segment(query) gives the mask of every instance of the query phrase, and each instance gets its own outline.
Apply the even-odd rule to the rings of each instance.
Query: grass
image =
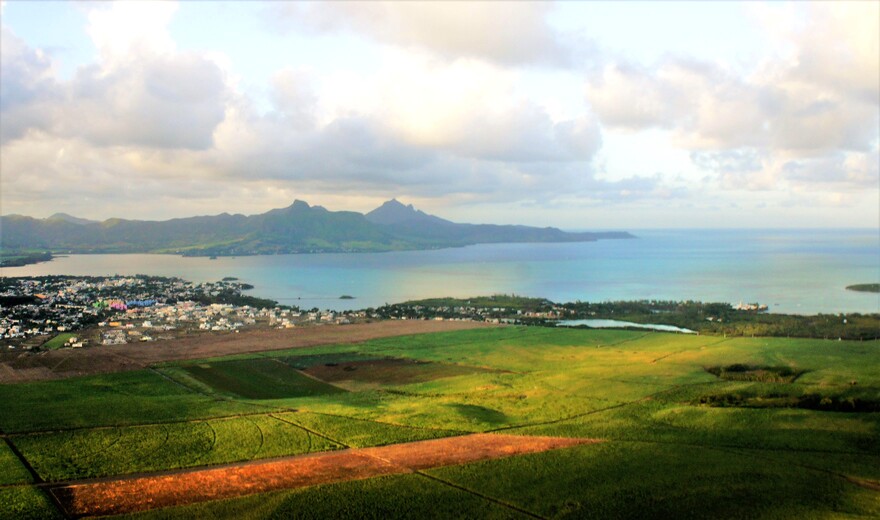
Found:
[[[0,486],[14,484],[30,483],[32,481],[30,473],[27,470],[21,463],[18,458],[7,445],[5,442],[0,442]]]
[[[245,359],[241,360],[197,364],[184,367],[193,377],[221,392],[249,399],[272,399],[333,394],[343,392],[344,390],[305,376],[300,372],[276,359]]]
[[[486,369],[449,364],[419,361],[408,359],[387,358],[381,359],[335,363],[312,366],[304,371],[319,379],[336,384],[341,383],[347,383],[355,388],[362,388],[379,385],[391,386],[409,384],[430,381],[437,379],[471,374],[484,371]]]
[[[11,487],[0,488],[0,517],[21,520],[51,520],[64,518],[41,490],[30,486],[15,486]]]
[[[180,423],[82,430],[15,436],[13,440],[41,477],[47,481],[58,481],[217,464],[299,454],[336,449],[339,445],[269,415],[248,416]]]
[[[284,420],[299,425],[312,431],[317,431],[348,446],[358,448],[416,441],[449,436],[459,433],[455,431],[412,427],[366,420],[361,420],[325,414],[319,414],[304,412],[276,414],[276,416]]]
[[[0,385],[0,402],[4,403],[0,417],[0,427],[7,433],[89,427],[112,426],[188,420],[254,411],[254,407],[245,403],[221,401],[213,397],[195,393],[151,371],[135,371],[123,373],[75,378],[66,380]]]
[[[750,454],[735,454],[707,448],[646,443],[606,443],[538,454],[431,470],[426,473],[448,482],[493,497],[544,517],[563,518],[819,518],[859,511],[869,513],[880,512],[874,493],[819,471],[807,471],[797,466],[768,464]]]
[[[53,350],[61,348],[67,345],[70,338],[77,337],[76,334],[70,333],[62,333],[57,335],[43,344],[42,347],[49,350]]]
[[[137,518],[214,518],[333,517],[355,513],[364,517],[515,517],[523,511],[552,518],[852,518],[880,516],[878,493],[853,482],[880,482],[880,413],[870,406],[880,401],[880,341],[853,342],[774,338],[727,338],[624,331],[508,327],[381,339],[353,345],[338,345],[166,364],[161,369],[50,382],[0,386],[0,424],[40,475],[48,480],[106,476],[312,452],[345,446],[366,447],[483,431],[605,439],[601,444],[425,471],[426,475],[386,477],[154,511]],[[16,461],[0,451],[9,483],[26,482]],[[332,381],[350,391],[308,378],[301,370]]]
[[[345,351],[341,352],[334,352],[323,354],[312,354],[280,357],[277,359],[299,370],[304,370],[315,366],[328,365],[337,365],[341,363],[382,359],[381,357],[365,355],[355,351]]]

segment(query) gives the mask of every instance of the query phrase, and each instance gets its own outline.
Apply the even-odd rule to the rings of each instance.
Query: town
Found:
[[[314,308],[306,310],[243,294],[253,287],[231,276],[215,282],[195,283],[177,278],[137,275],[132,276],[90,277],[84,276],[0,277],[0,352],[34,351],[168,340],[195,334],[236,332],[243,329],[264,328],[287,328],[331,324],[338,325],[379,320],[479,321],[500,324],[555,326],[562,320],[609,319],[651,324],[660,322],[700,333],[728,336],[755,335],[787,336],[800,335],[823,338],[870,339],[877,337],[877,315],[801,316],[766,313],[767,305],[661,301],[556,303],[541,298],[501,295],[465,299],[443,298],[399,303],[357,310],[336,311]]]
[[[296,307],[280,306],[273,301],[242,295],[250,286],[232,278],[206,283],[193,283],[181,279],[138,275],[134,276],[96,277],[52,276],[18,278],[0,278],[0,339],[7,350],[24,349],[74,347],[156,341],[201,332],[235,331],[250,327],[290,328],[297,325],[318,323],[347,324],[367,317],[365,312],[302,311]]]
[[[369,320],[401,320],[414,319],[484,321],[495,323],[522,323],[531,320],[552,320],[562,317],[563,309],[541,299],[540,311],[511,308],[495,302],[462,302],[458,305],[413,303],[388,305],[374,309],[339,311],[308,309],[278,305],[276,301],[243,295],[251,286],[231,277],[215,282],[195,283],[177,278],[137,275],[102,277],[78,276],[55,276],[0,278],[0,339],[6,349],[46,349],[132,343],[171,339],[198,332],[218,332],[260,327],[279,328],[319,324],[346,324]]]

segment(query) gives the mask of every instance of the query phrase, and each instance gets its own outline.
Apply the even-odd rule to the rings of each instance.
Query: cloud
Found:
[[[451,55],[440,61],[427,54],[387,50],[380,68],[363,77],[285,66],[270,79],[270,109],[256,110],[254,101],[236,89],[222,60],[215,56],[177,49],[167,30],[177,6],[164,4],[154,13],[144,3],[101,5],[89,12],[87,30],[98,52],[95,63],[80,68],[68,82],[55,79],[50,59],[16,39],[16,45],[4,45],[4,64],[20,78],[22,97],[6,96],[12,109],[3,111],[4,127],[19,129],[4,145],[1,159],[4,176],[4,200],[15,205],[44,199],[61,190],[84,201],[114,200],[107,208],[127,209],[133,215],[156,212],[154,207],[131,203],[149,198],[186,210],[171,199],[205,199],[271,191],[273,199],[304,193],[381,197],[401,193],[422,198],[445,197],[499,201],[529,198],[552,201],[563,185],[568,196],[578,192],[595,200],[619,200],[651,194],[662,182],[637,178],[611,183],[596,179],[592,161],[603,140],[596,117],[586,109],[551,116],[546,106],[520,91],[521,74],[498,64],[503,60],[539,59],[539,53],[514,57],[510,35],[496,34],[500,41],[483,48],[478,40],[424,41]],[[523,41],[538,41],[528,31],[545,31],[544,5],[530,4],[513,9],[513,25],[531,24]],[[422,9],[447,9],[428,5],[402,8],[401,16],[421,17]],[[494,3],[472,7],[485,17],[498,15]],[[473,57],[451,57],[456,44],[479,47],[463,53]],[[528,52],[541,48],[559,50],[546,41]],[[522,13],[541,14],[534,21]],[[40,112],[30,98],[40,101]],[[361,9],[358,4],[338,7]]]
[[[51,60],[43,52],[30,48],[8,28],[4,24],[0,30],[0,115],[3,123],[0,127],[0,142],[4,143],[10,140],[23,136],[28,129],[35,126],[47,126],[51,120],[49,106],[58,97],[57,86],[54,79]]]
[[[91,6],[88,16],[89,23],[86,30],[98,51],[102,62],[110,67],[138,61],[145,56],[152,56],[174,52],[175,44],[166,29],[178,8],[177,2],[136,1],[114,2],[98,7]]]
[[[61,83],[55,79],[50,57],[29,47],[4,26],[2,46],[2,92],[3,142],[22,137],[30,129],[83,139],[97,146],[131,145],[170,148],[204,149],[211,146],[214,129],[224,118],[226,98],[233,94],[223,71],[214,61],[199,53],[175,51],[165,28],[175,8],[174,4],[112,3],[109,9],[99,8],[90,13],[88,31],[99,51],[99,62],[79,69],[71,81]]]
[[[291,3],[280,4],[274,15],[281,14],[278,24],[298,26],[317,31],[350,31],[385,44],[422,50],[450,59],[465,58],[476,58],[506,65],[540,64],[563,65],[569,62],[570,52],[546,20],[547,15],[553,8],[552,4],[544,2],[491,2],[481,1],[468,3],[431,1],[405,2],[360,2],[339,1],[335,2]]]
[[[754,149],[735,149],[718,152],[695,151],[690,154],[691,160],[703,170],[712,171],[725,174],[729,173],[752,172],[759,171],[763,166],[763,157],[761,153]]]
[[[830,156],[806,160],[795,160],[787,162],[782,165],[782,170],[786,178],[794,181],[833,184],[841,184],[845,187],[850,186],[865,188],[880,188],[880,154],[876,153],[868,154],[854,154],[841,152]]]
[[[875,2],[841,1],[829,3],[817,2],[789,4],[757,3],[747,5],[753,16],[764,28],[770,37],[787,50],[781,62],[767,64],[767,69],[778,69],[779,78],[789,82],[797,82],[815,85],[872,103],[877,101],[877,93],[880,88],[880,75],[876,72],[880,61],[880,32],[877,27],[880,19],[880,4]]]
[[[749,83],[713,64],[695,64],[672,59],[651,70],[642,68],[630,69],[614,65],[608,67],[600,78],[588,85],[587,97],[605,126],[632,131],[653,128],[672,129],[681,147],[697,150],[722,150],[745,147],[760,147],[806,155],[841,149],[866,151],[877,136],[878,106],[837,92],[824,91],[813,85],[788,85],[756,80]]]
[[[202,56],[192,53],[179,53],[147,59],[108,70],[97,66],[80,69],[67,89],[68,101],[58,108],[59,132],[65,135],[78,136],[100,146],[117,145],[138,145],[165,148],[184,148],[203,149],[211,146],[214,128],[223,120],[225,111],[225,97],[231,94],[218,66]]]
[[[51,53],[33,48],[3,26],[0,110],[2,137],[0,162],[4,211],[34,212],[27,208],[44,207],[99,219],[112,215],[159,218],[225,211],[261,212],[299,198],[341,209],[354,200],[363,208],[394,195],[442,204],[530,205],[536,208],[613,208],[684,207],[693,200],[753,189],[745,198],[774,201],[773,196],[790,192],[793,201],[860,201],[878,182],[877,100],[863,94],[874,86],[861,72],[844,81],[812,76],[803,71],[826,67],[828,60],[807,47],[763,61],[746,73],[724,64],[672,56],[652,65],[617,62],[589,73],[586,96],[578,98],[579,72],[529,66],[565,64],[571,53],[546,22],[547,3],[440,4],[335,3],[274,5],[284,12],[278,22],[335,33],[322,42],[347,42],[337,31],[354,32],[383,44],[370,71],[288,63],[276,69],[265,89],[265,100],[250,97],[262,87],[239,90],[230,61],[221,54],[178,49],[168,29],[178,7],[174,4],[88,4],[87,30],[97,51],[94,61],[63,81],[55,73]],[[651,127],[685,151],[677,163],[662,159],[646,173],[624,177],[631,168],[609,175],[602,165],[603,132],[640,132]],[[698,172],[664,171],[667,165],[686,171],[688,155]],[[803,29],[780,30],[788,43]],[[855,66],[868,66],[856,53]]]
[[[774,35],[783,51],[773,54],[746,73],[725,64],[668,56],[652,67],[626,63],[611,63],[602,72],[588,79],[586,96],[605,128],[631,132],[660,128],[670,132],[676,145],[691,152],[693,163],[702,170],[718,173],[723,186],[771,190],[833,180],[839,183],[863,184],[863,180],[876,178],[870,158],[880,137],[880,48],[876,23],[880,16],[875,2],[842,5],[806,4],[797,8],[803,8],[803,25],[791,25],[792,13],[775,19],[776,11],[757,9],[756,15]]]
[[[278,113],[296,127],[301,128],[309,128],[316,124],[318,97],[314,89],[315,80],[309,72],[302,70],[297,70],[287,67],[275,73],[271,81],[271,96],[274,108]]]
[[[370,77],[359,79],[358,99],[372,100],[359,106],[350,104],[336,113],[356,111],[381,119],[392,132],[413,145],[441,150],[458,156],[484,160],[511,161],[553,161],[588,160],[601,145],[601,137],[595,117],[590,114],[559,120],[552,119],[545,106],[519,91],[520,76],[516,72],[477,60],[460,59],[449,62],[441,62],[404,53],[388,55],[382,68]]]

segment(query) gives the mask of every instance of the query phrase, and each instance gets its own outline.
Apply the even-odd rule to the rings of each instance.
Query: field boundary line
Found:
[[[514,505],[465,487],[445,480],[435,476],[431,475],[420,470],[413,470],[413,473],[422,477],[462,491],[480,498],[487,501],[501,506],[533,518],[540,520],[547,520],[549,519],[532,512]]]
[[[319,382],[338,389],[343,391],[346,393],[351,393],[351,390],[347,389],[335,384],[318,378],[307,373],[303,370],[301,370],[294,366],[278,358],[274,358],[267,356],[260,356],[264,359],[269,359],[285,366],[295,371],[301,375],[314,381]]]
[[[164,433],[164,438],[161,443],[159,443],[156,447],[145,454],[144,457],[149,456],[163,449],[169,443],[170,435],[170,430],[167,425],[163,424],[161,425],[156,425],[159,426],[163,429]]]
[[[399,424],[372,419],[348,416],[325,412],[309,411],[298,411],[295,413],[308,413],[343,419],[380,424],[388,426],[392,426],[411,429],[442,432],[449,432],[455,434],[449,436],[463,435],[475,433],[461,430],[456,430],[440,428],[436,428]]]
[[[265,443],[265,436],[263,431],[259,424],[250,417],[247,417],[246,420],[252,424],[256,428],[259,433],[260,437],[260,442],[258,448],[255,450],[254,455],[255,457],[262,450]]]
[[[649,394],[634,400],[620,403],[610,406],[551,420],[511,425],[488,430],[484,430],[484,433],[492,433],[522,428],[550,425],[572,420],[591,415],[648,401],[659,395],[685,387],[712,384],[716,384],[713,382],[696,382],[677,385]]]
[[[332,438],[327,435],[311,429],[299,424],[285,419],[277,416],[273,414],[269,414],[269,416],[279,421],[292,425],[301,429],[307,432],[318,436],[325,439],[329,440],[334,443],[344,447],[348,449],[353,449],[353,447],[341,441]]]
[[[11,438],[4,436],[3,440],[21,464],[31,475],[32,482],[18,485],[25,485],[39,489],[41,493],[48,496],[48,499],[64,519],[72,519],[55,495],[40,488],[46,482],[33,467],[27,459],[14,443]],[[1,430],[0,432],[6,433]]]
[[[809,453],[839,455],[867,456],[880,458],[880,453],[855,452],[835,450],[826,450],[811,448],[807,448],[753,447],[723,444],[717,444],[713,445],[690,442],[667,441],[663,440],[637,439],[609,439],[608,442],[619,443],[637,443],[667,445],[694,447],[723,450],[743,450],[751,452],[767,452],[776,453],[780,452],[797,453]]]
[[[877,492],[880,492],[880,481],[856,477],[825,468],[816,467],[811,465],[795,462],[788,462],[789,464],[809,470],[826,474],[840,478],[857,486]],[[742,456],[750,456],[772,462],[779,463],[780,461],[770,455],[762,453],[758,454],[747,448],[737,448],[733,449],[724,447],[709,447],[712,449],[726,453]],[[786,450],[775,450],[776,452],[781,451],[788,451]],[[745,450],[745,453],[739,450]]]
[[[6,437],[4,440],[6,444],[25,469],[31,474],[32,482],[26,484],[35,485],[45,482],[42,478],[36,471],[23,454],[13,442],[10,438]]]
[[[8,437],[16,437],[63,433],[90,430],[103,430],[117,428],[130,428],[179,424],[185,424],[201,422],[209,420],[222,420],[239,418],[285,412],[298,412],[299,410],[274,407],[268,411],[245,412],[237,414],[222,415],[183,420],[155,421],[157,422],[110,425],[92,426],[79,426],[64,428],[40,430],[28,430],[4,434]]]
[[[216,393],[210,393],[189,385],[187,385],[180,381],[162,372],[157,368],[153,366],[148,366],[147,369],[152,372],[175,385],[180,387],[192,393],[212,398],[214,400],[220,400],[231,401],[231,399]]]
[[[697,349],[713,346],[729,341],[729,338],[723,338],[721,340],[696,346],[693,347],[672,352],[669,353],[652,360],[650,363],[653,364],[657,363],[657,362],[668,358],[677,355]]]
[[[603,412],[649,400],[652,396],[646,396],[637,400],[621,403],[603,408],[593,410],[586,412],[552,420],[506,426],[482,431],[484,433],[494,433],[516,429],[523,428],[555,424],[584,417],[590,415]]]
[[[613,343],[609,343],[605,345],[599,345],[596,347],[601,348],[612,347],[642,339],[654,333],[653,331],[648,331],[636,336],[630,338],[626,338]],[[618,330],[632,332],[636,331],[630,331],[626,329],[605,329],[608,330]]]
[[[199,455],[195,458],[190,461],[194,463],[204,459],[206,457],[212,452],[213,452],[217,442],[217,432],[215,428],[206,420],[201,422],[206,425],[209,429],[212,435],[211,442],[209,447]]]
[[[385,447],[361,449],[355,448],[289,456],[253,461],[132,474],[121,476],[46,483],[39,486],[44,492],[54,494],[69,514],[77,518],[96,515],[134,513],[138,511],[221,499],[283,489],[292,489],[353,480],[361,480],[393,474],[418,474],[513,510],[532,518],[544,518],[529,511],[440,478],[424,474],[422,470],[565,448],[599,441],[595,439],[568,439],[556,437],[538,437],[534,442],[520,436],[473,434],[470,439],[457,440],[447,439],[405,442]],[[128,493],[132,500],[127,507],[122,492]],[[161,481],[169,485],[163,488],[153,486]],[[202,487],[213,482],[217,487]],[[179,492],[189,489],[194,493]]]
[[[99,458],[105,452],[112,449],[115,445],[119,443],[122,438],[122,432],[120,428],[115,428],[116,432],[116,435],[111,442],[94,450],[84,453],[83,459],[90,464],[97,458]]]

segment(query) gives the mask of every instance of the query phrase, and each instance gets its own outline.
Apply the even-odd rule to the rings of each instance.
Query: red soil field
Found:
[[[373,448],[345,450],[202,469],[186,470],[142,476],[134,476],[112,480],[106,479],[67,485],[50,489],[69,515],[88,516],[121,514],[258,493],[395,474],[408,473],[425,469],[601,442],[594,439],[540,437],[494,434],[474,434],[463,436],[406,443]]]

